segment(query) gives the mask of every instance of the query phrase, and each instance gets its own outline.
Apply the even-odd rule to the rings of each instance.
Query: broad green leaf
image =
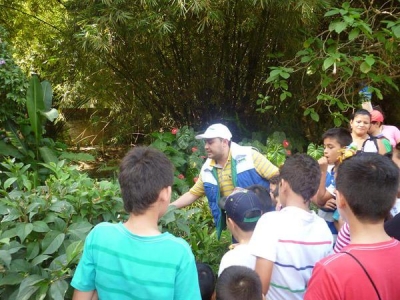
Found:
[[[281,69],[277,69],[270,72],[270,77],[275,77],[281,74],[282,70]]]
[[[7,134],[11,141],[11,142],[22,154],[27,155],[29,150],[27,146],[23,140],[20,137],[19,131],[11,120],[7,120],[4,124],[6,131],[7,129]]]
[[[52,109],[46,112],[40,112],[42,116],[43,116],[48,120],[51,122],[52,122],[56,119],[57,119],[59,115],[58,111],[54,108],[52,108]]]
[[[396,38],[400,38],[400,25],[399,25],[392,27],[392,29],[393,33]]]
[[[67,201],[58,201],[54,203],[49,207],[49,210],[59,213],[67,211],[71,211],[73,210],[73,206]]]
[[[167,145],[166,143],[158,139],[154,141],[150,146],[151,146],[161,151],[161,152],[165,152],[164,151]]]
[[[0,286],[5,287],[3,286],[10,285],[19,285],[25,277],[22,274],[14,272],[7,272],[7,274],[1,278],[0,279]]]
[[[15,147],[11,144],[8,144],[6,143],[2,140],[0,140],[0,155],[5,156],[9,156],[14,157],[20,159],[24,157],[22,153]]]
[[[319,117],[318,112],[317,114],[314,110],[310,115],[313,120],[317,122],[319,121]]]
[[[39,254],[40,250],[40,246],[38,241],[32,241],[34,242],[30,242],[27,246],[27,251],[26,255],[27,255],[26,259],[29,260],[33,259],[34,258]]]
[[[363,62],[360,66],[360,70],[361,72],[366,74],[367,73],[371,71],[371,66],[365,62]]]
[[[33,231],[38,232],[48,232],[50,229],[46,222],[42,221],[35,221],[31,224],[33,224]]]
[[[335,58],[331,57],[329,57],[325,59],[323,65],[323,70],[326,70],[330,67],[335,63]]]
[[[22,243],[23,243],[26,237],[32,232],[33,228],[33,224],[31,223],[20,223],[16,225],[16,232],[18,237],[20,238],[21,242]]]
[[[64,299],[66,291],[67,291],[68,287],[68,283],[64,280],[57,280],[51,284],[50,287],[50,294],[52,298],[56,300],[59,299]]]
[[[27,92],[27,98],[26,102],[29,119],[31,126],[32,131],[35,135],[37,146],[38,142],[42,136],[42,124],[40,115],[40,111],[44,111],[43,93],[42,88],[37,75],[33,75],[30,80],[29,85]]]
[[[20,211],[16,209],[12,208],[13,209],[10,209],[7,215],[5,215],[1,222],[5,222],[12,221],[19,218],[21,215]]]
[[[308,146],[307,150],[307,154],[314,158],[314,159],[318,159],[322,157],[324,152],[324,150],[322,146],[319,146],[315,144],[311,143]]]
[[[41,249],[47,249],[53,240],[62,233],[64,232],[63,230],[59,230],[59,229],[56,230],[52,229],[52,230],[46,233],[42,241],[40,241]],[[57,219],[58,218],[54,218],[52,222],[55,222]]]
[[[338,118],[334,118],[334,124],[336,127],[340,127],[342,123],[341,119]]]
[[[15,177],[10,177],[12,178],[8,178],[4,183],[4,185],[3,185],[5,190],[7,190],[16,180],[17,182],[17,178]]]
[[[45,163],[49,163],[52,162],[57,163],[58,161],[58,159],[54,151],[46,146],[42,146],[44,147],[40,147],[39,150],[42,158]]]
[[[69,264],[73,263],[82,252],[83,250],[83,245],[84,245],[83,241],[75,241],[67,247],[66,252],[67,264]]]
[[[8,268],[10,267],[11,259],[11,255],[9,251],[5,250],[0,250],[0,259],[7,267]]]
[[[42,262],[52,257],[49,255],[40,255],[36,257],[32,260],[31,265],[34,266],[41,264]]]
[[[18,300],[27,300],[31,299],[31,296],[40,288],[36,284],[45,280],[44,278],[38,275],[34,274],[29,276],[22,281],[19,289],[18,296],[17,295]]]
[[[339,14],[340,13],[339,9],[335,8],[329,11],[324,14],[324,17],[327,17]]]
[[[286,72],[281,72],[280,75],[282,78],[287,79],[290,77],[290,73]]]
[[[81,221],[83,222],[79,222],[71,224],[68,228],[67,233],[72,235],[76,238],[83,240],[85,239],[88,233],[93,227],[94,226],[90,223],[86,221]]]
[[[358,28],[354,28],[354,30],[353,28],[349,34],[349,40],[351,41],[355,39],[359,36],[360,30]]]
[[[43,252],[42,254],[52,254],[57,251],[63,242],[65,237],[65,234],[63,233],[59,233],[59,234],[54,237],[54,238],[48,246]],[[46,236],[47,238],[47,235]]]
[[[375,64],[375,59],[373,57],[369,56],[365,58],[365,62],[370,66],[373,66],[374,62]]]
[[[340,33],[347,28],[347,23],[345,22],[334,22],[329,25],[329,30],[331,31],[335,31],[336,33]]]
[[[304,56],[301,58],[301,62],[304,63],[308,62],[312,59],[311,58],[310,56]]]
[[[46,80],[45,80],[41,82],[41,84],[43,92],[44,108],[44,112],[47,112],[51,110],[53,94],[52,88],[50,82]]]

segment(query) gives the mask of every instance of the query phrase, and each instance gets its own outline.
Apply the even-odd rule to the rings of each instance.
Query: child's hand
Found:
[[[332,198],[328,200],[323,207],[325,209],[335,210],[336,208],[336,200]]]
[[[326,172],[328,167],[328,159],[325,157],[321,157],[318,161],[321,171],[322,171]]]

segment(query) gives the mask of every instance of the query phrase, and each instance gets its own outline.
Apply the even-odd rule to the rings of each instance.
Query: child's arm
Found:
[[[262,284],[262,291],[265,296],[268,292],[270,285],[271,277],[274,264],[275,263],[271,261],[257,256],[255,270],[259,276]]]
[[[75,289],[74,292],[72,300],[98,300],[98,296],[96,291],[95,290],[86,292],[80,291]]]
[[[328,164],[327,158],[325,157],[321,157],[318,161],[320,167],[321,173],[321,177],[318,191],[316,195],[316,196],[311,199],[316,205],[322,207],[326,204],[329,199],[333,199],[332,195],[327,191],[325,184],[327,172]]]

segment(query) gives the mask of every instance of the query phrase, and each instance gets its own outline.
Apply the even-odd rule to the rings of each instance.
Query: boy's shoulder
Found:
[[[340,252],[332,254],[326,257],[319,262],[324,267],[332,270],[336,270],[340,271],[343,266],[348,266],[348,262],[354,260],[353,256],[361,260],[366,259],[369,261],[373,260],[374,256],[377,259],[382,259],[382,257],[387,255],[390,257],[398,257],[400,254],[400,242],[397,240],[392,238],[390,241],[368,244],[353,245],[351,244],[343,248]],[[384,258],[388,260],[388,257]]]

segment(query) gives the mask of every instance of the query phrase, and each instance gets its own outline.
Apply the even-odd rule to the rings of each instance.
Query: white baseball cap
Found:
[[[224,139],[231,140],[232,136],[232,135],[230,131],[225,125],[219,123],[209,126],[207,129],[203,134],[197,135],[194,137],[197,139],[205,139],[220,138]]]

